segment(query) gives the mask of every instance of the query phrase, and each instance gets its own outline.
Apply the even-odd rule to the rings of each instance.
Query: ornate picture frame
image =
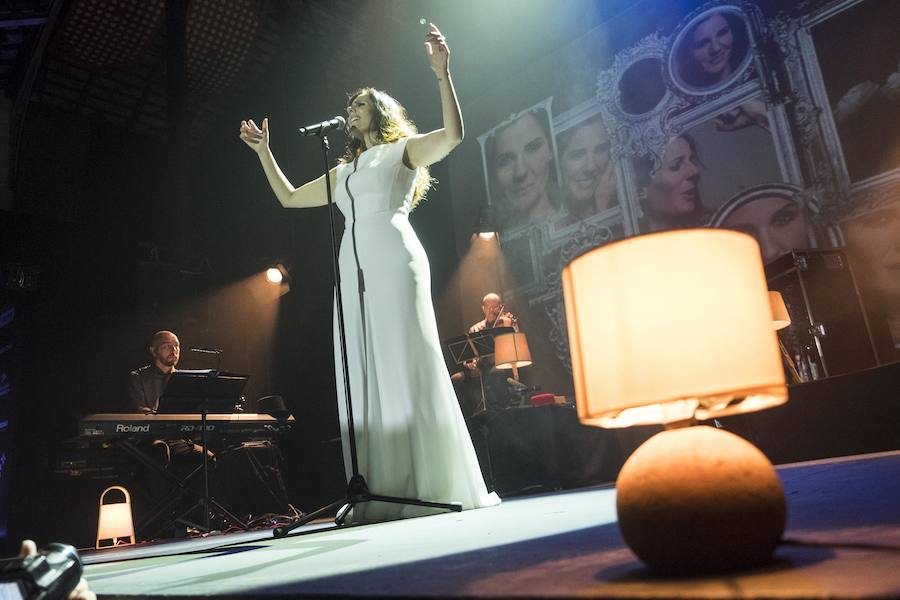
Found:
[[[689,14],[677,27],[670,37],[665,53],[663,75],[669,88],[675,93],[692,100],[707,101],[732,88],[756,77],[758,69],[754,69],[759,55],[757,37],[759,33],[750,15],[755,12],[754,7],[746,3],[712,2],[704,5]]]
[[[886,5],[900,9],[896,4],[856,0],[834,0],[825,4],[809,3],[800,6],[795,14],[782,16],[772,21],[773,35],[784,57],[784,68],[799,152],[808,186],[815,189],[823,200],[823,209],[833,220],[842,220],[854,211],[869,211],[892,198],[886,191],[900,182],[900,159],[886,169],[859,167],[865,156],[848,156],[847,131],[842,132],[841,121],[853,115],[854,107],[863,108],[877,100],[883,86],[892,75],[887,75],[883,81],[866,80],[849,87],[846,82],[860,71],[854,65],[860,61],[877,64],[883,57],[872,57],[871,48],[849,42],[839,48],[839,60],[829,61],[829,56],[823,56],[821,37],[828,27],[845,27],[841,19],[852,20],[859,11],[884,10]],[[897,70],[894,80],[900,87],[900,42],[895,50],[899,56],[887,56],[887,66],[894,65]],[[900,94],[893,117],[900,123]],[[882,123],[884,132],[897,130]],[[872,138],[859,140],[871,146]],[[883,24],[893,34],[892,23]],[[822,64],[823,59],[837,64]]]
[[[530,217],[531,206],[526,205],[533,197],[541,196],[541,202],[550,206],[545,212],[557,212],[559,208],[559,183],[560,179],[551,96],[510,116],[477,137],[481,151],[482,167],[487,195],[487,205],[494,208],[498,218],[501,236],[518,235],[520,231],[543,223]],[[538,174],[518,175],[516,169],[539,170]],[[536,166],[529,156],[534,157],[539,151],[542,155],[541,164]],[[534,149],[535,140],[540,140],[541,149]]]

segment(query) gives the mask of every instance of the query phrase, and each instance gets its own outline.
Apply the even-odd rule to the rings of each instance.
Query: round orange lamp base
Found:
[[[784,494],[779,480],[771,464],[761,451],[745,440],[726,431],[705,426],[662,431],[640,446],[625,463],[617,480],[617,507],[620,530],[628,546],[654,572],[669,575],[688,575],[721,572],[761,565],[769,562],[784,530],[786,517]]]

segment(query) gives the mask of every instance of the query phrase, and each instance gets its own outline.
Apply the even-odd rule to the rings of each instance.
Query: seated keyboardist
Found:
[[[153,362],[130,373],[129,399],[130,403],[128,412],[136,412],[146,414],[156,413],[159,405],[159,399],[172,374],[176,369],[180,356],[180,343],[178,337],[171,331],[162,330],[153,334],[148,350]],[[154,444],[164,444],[167,448],[168,459],[171,460],[174,456],[190,452],[201,452],[200,447],[184,440],[157,440]]]
[[[152,338],[148,349],[153,362],[130,373],[130,380],[129,397],[131,404],[129,412],[153,413],[157,410],[160,396],[176,367],[180,357],[180,345],[178,337],[170,331],[163,330],[155,333]]]
[[[130,372],[129,393],[129,405],[125,412],[131,412],[147,414],[155,413],[159,405],[159,399],[172,374],[176,369],[180,356],[180,343],[178,338],[172,331],[162,330],[153,334],[148,349],[152,359],[152,363]],[[161,463],[181,477],[193,471],[202,461],[202,448],[191,440],[179,439],[164,439],[145,443],[143,449]],[[162,483],[150,483],[148,493],[152,496],[158,496],[167,491]],[[213,459],[213,453],[209,452],[208,456]]]

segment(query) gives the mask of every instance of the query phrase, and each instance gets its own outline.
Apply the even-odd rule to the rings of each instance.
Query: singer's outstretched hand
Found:
[[[245,120],[241,122],[240,131],[240,139],[255,151],[268,181],[275,195],[282,206],[294,208],[308,208],[326,205],[326,198],[325,179],[324,175],[297,188],[293,186],[281,170],[269,148],[269,129],[268,118],[263,118],[260,129],[253,120]],[[332,167],[330,176],[335,177],[336,170]],[[334,187],[334,178],[331,182],[333,193]]]
[[[433,23],[430,23],[424,44],[426,55],[429,65],[438,78],[442,78],[449,70],[449,56],[450,52],[444,36]]]
[[[464,134],[462,116],[449,71],[449,49],[445,37],[432,22],[431,23],[424,42],[427,60],[437,79],[441,100],[441,107],[443,127],[422,135],[412,136],[407,143],[404,160],[410,167],[423,167],[428,166],[442,159],[462,141]]]
[[[267,117],[262,120],[262,125],[261,130],[253,120],[245,120],[241,122],[240,131],[240,138],[250,147],[258,153],[264,152],[269,146],[269,137],[268,120]]]

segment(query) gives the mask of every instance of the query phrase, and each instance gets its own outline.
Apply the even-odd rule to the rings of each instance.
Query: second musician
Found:
[[[482,301],[482,312],[485,318],[469,327],[468,333],[475,333],[489,328],[508,327],[512,327],[515,331],[519,331],[517,318],[511,313],[505,310],[505,307],[499,294],[492,292],[485,295]]]
[[[508,372],[495,369],[493,355],[476,360],[464,362],[462,370],[451,377],[461,406],[466,418],[483,410],[504,408],[509,404],[510,398],[508,382]],[[519,332],[518,319],[506,309],[499,294],[492,292],[485,295],[482,301],[481,308],[484,318],[471,326],[468,331],[469,334],[497,328],[512,328]]]

